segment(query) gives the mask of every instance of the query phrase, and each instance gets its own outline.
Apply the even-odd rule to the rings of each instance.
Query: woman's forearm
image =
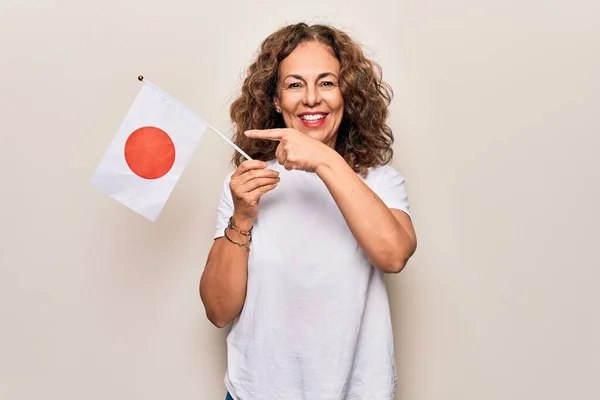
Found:
[[[207,317],[214,325],[220,328],[224,327],[241,313],[246,295],[248,253],[246,249],[230,242],[224,237],[215,240],[207,258],[206,265],[201,278],[199,288],[200,296],[205,308]],[[236,233],[228,230],[229,236]]]
[[[315,171],[325,184],[345,219],[359,245],[376,268],[387,273],[397,273],[403,268],[415,249],[415,237],[410,235],[393,213],[384,203],[357,175],[337,153],[333,154]]]

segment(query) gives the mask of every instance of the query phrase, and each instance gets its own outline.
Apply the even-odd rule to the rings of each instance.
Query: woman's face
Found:
[[[274,100],[275,106],[282,114],[286,127],[295,129],[334,148],[338,130],[342,120],[344,108],[344,103],[339,86],[340,63],[332,54],[328,47],[317,41],[312,41],[301,44],[287,57],[280,63],[279,68],[278,94]]]

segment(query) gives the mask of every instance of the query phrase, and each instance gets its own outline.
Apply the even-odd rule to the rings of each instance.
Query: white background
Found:
[[[4,0],[0,5],[0,166],[3,180],[0,213],[0,399],[118,400],[224,399],[225,333],[207,322],[198,294],[198,282],[212,239],[218,197],[232,151],[222,139],[208,131],[159,219],[153,224],[92,188],[89,180],[140,87],[136,75],[143,74],[225,133],[229,133],[228,105],[240,86],[241,75],[263,38],[288,21],[330,22],[350,32],[380,64],[396,95],[390,121],[396,135],[394,164],[406,177],[420,247],[403,273],[388,277],[395,329],[400,386],[398,400],[555,400],[600,398],[597,380],[600,370],[599,271],[600,137],[600,4],[596,1],[381,1],[227,2],[110,0],[101,2]]]

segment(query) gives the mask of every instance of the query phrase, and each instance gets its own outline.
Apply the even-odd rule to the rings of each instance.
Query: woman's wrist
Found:
[[[242,247],[246,248],[249,253],[250,249],[250,245],[252,241],[252,229],[251,227],[245,231],[241,229],[233,222],[233,216],[229,218],[227,227],[225,228],[224,233],[225,237],[232,243]],[[237,240],[232,239],[230,236],[234,231],[237,235]]]
[[[332,148],[328,148],[321,162],[314,171],[322,179],[329,173],[331,173],[339,168],[340,165],[346,164],[346,162],[340,154]]]
[[[254,221],[252,218],[250,218],[240,215],[235,212],[234,212],[232,216],[232,221],[231,221],[234,226],[241,231],[246,232],[247,232],[252,228]]]

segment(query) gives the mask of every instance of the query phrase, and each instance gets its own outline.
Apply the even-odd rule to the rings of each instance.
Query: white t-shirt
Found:
[[[260,199],[258,216],[253,229],[253,241],[249,255],[247,291],[244,307],[227,338],[227,372],[225,378],[225,386],[235,400],[389,400],[394,398],[396,383],[393,336],[388,299],[381,273],[372,266],[357,243],[326,186],[316,174],[299,171],[288,171],[272,160],[268,167],[280,172],[280,182],[276,188]],[[389,207],[409,212],[404,178],[391,165],[372,168],[364,181]],[[233,210],[229,173],[225,180],[218,210],[215,238],[221,237]]]

